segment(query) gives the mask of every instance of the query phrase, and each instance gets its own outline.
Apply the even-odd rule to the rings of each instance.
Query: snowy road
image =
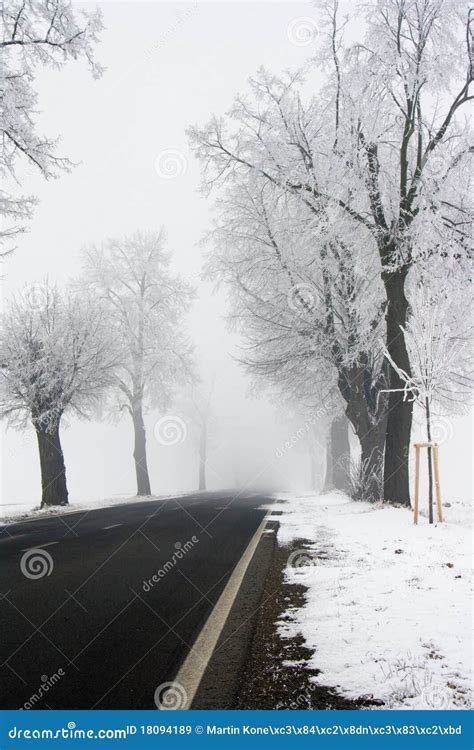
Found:
[[[155,708],[154,695],[158,686],[173,679],[266,513],[260,507],[269,497],[250,495],[235,498],[233,493],[204,493],[163,500],[138,502],[0,526],[0,620],[1,632],[0,661],[2,693],[0,701],[4,708],[82,708]]]

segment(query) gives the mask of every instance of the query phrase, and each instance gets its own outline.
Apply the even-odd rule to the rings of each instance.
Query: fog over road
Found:
[[[173,679],[201,630],[234,569],[267,512],[260,507],[271,499],[263,495],[243,495],[228,491],[200,493],[169,499],[137,502],[0,526],[0,605],[2,693],[0,701],[3,708],[22,708],[27,702],[36,709],[155,708],[154,695],[158,686]],[[50,684],[40,697],[30,700],[47,680]]]

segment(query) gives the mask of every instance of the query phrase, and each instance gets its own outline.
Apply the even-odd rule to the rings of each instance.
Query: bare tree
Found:
[[[3,316],[0,341],[0,415],[7,418],[12,425],[23,427],[30,421],[35,428],[40,458],[42,489],[42,506],[64,505],[68,503],[65,463],[60,438],[60,426],[64,413],[85,417],[98,405],[106,390],[112,385],[117,356],[114,340],[105,323],[101,309],[87,296],[73,294],[70,290],[62,295],[57,288],[44,283],[43,294],[31,296],[27,291],[14,299]]]
[[[5,0],[1,6],[2,36],[0,43],[2,62],[0,68],[0,125],[2,136],[0,150],[0,174],[3,184],[0,194],[0,216],[11,221],[10,227],[5,224],[0,233],[0,239],[4,244],[4,253],[11,251],[11,242],[18,233],[24,230],[24,222],[31,217],[36,198],[29,196],[16,196],[16,186],[22,183],[20,165],[31,165],[47,179],[58,176],[62,170],[70,170],[72,165],[69,160],[56,156],[57,139],[38,134],[36,124],[37,96],[33,86],[34,76],[38,67],[51,67],[60,71],[69,60],[83,58],[87,60],[95,78],[101,74],[102,68],[94,61],[94,46],[103,27],[100,12],[74,11],[71,3],[66,0]]]
[[[189,308],[193,293],[189,285],[170,271],[170,254],[165,250],[165,234],[163,229],[158,232],[143,233],[139,232],[119,240],[109,239],[100,247],[92,247],[84,250],[84,275],[82,283],[93,289],[100,299],[105,303],[109,324],[122,344],[122,362],[116,373],[116,389],[119,409],[128,411],[132,420],[134,431],[134,456],[138,495],[150,495],[151,491],[147,461],[144,412],[147,407],[166,407],[170,401],[176,386],[191,380],[191,347],[183,330],[183,318]]]

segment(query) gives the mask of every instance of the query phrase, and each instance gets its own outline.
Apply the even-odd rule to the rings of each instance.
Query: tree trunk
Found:
[[[408,460],[411,434],[413,404],[404,398],[403,392],[393,389],[403,389],[404,384],[394,369],[390,366],[390,388],[385,447],[384,476],[384,498],[386,502],[410,506],[410,501]],[[382,275],[385,287],[387,299],[386,324],[387,348],[391,357],[398,367],[410,375],[410,364],[403,331],[407,321],[408,303],[403,290],[407,272],[399,271],[394,273],[386,273]]]
[[[40,426],[35,425],[39,451],[41,472],[42,494],[41,507],[52,506],[63,506],[68,504],[68,495],[65,466],[59,433],[59,423],[52,432],[48,432]]]
[[[360,492],[367,501],[374,502],[382,499],[382,472],[387,415],[383,395],[379,393],[376,397],[370,393],[371,402],[369,407],[367,390],[364,386],[367,373],[364,369],[354,367],[348,375],[351,384],[350,391],[350,399],[347,403],[346,414],[359,441],[361,450],[360,465],[360,474],[358,480]]]
[[[310,489],[317,492],[319,484],[318,479],[319,479],[318,464],[313,446],[310,445],[309,455],[310,463]]]
[[[323,488],[323,492],[327,492],[334,489],[333,470],[333,458],[332,449],[331,430],[332,424],[327,431],[326,440],[326,458],[325,479]]]
[[[336,489],[346,493],[349,487],[350,453],[350,447],[348,433],[348,423],[345,416],[341,416],[334,419],[331,424],[327,439],[326,464],[326,473],[324,491],[328,491],[332,489]]]
[[[203,424],[200,437],[199,454],[199,490],[206,490],[206,472],[207,450],[207,425]]]
[[[142,410],[142,404],[140,402],[135,404],[132,413],[132,417],[134,429],[134,455],[138,496],[147,495],[151,495],[150,483],[147,464],[146,449],[146,434]]]
[[[333,479],[335,488],[344,492],[348,491],[350,484],[349,478],[350,474],[350,463],[351,459],[350,452],[350,446],[348,432],[348,422],[346,416],[342,416],[333,421],[331,428],[331,437],[333,457]]]

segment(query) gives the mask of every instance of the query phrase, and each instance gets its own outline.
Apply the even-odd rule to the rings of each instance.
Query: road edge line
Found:
[[[266,525],[270,511],[268,511],[255,532],[241,557],[235,567],[225,587],[173,681],[181,686],[184,690],[186,697],[185,704],[179,707],[182,711],[190,708],[218,641],[241,586],[243,579],[253,557]]]

